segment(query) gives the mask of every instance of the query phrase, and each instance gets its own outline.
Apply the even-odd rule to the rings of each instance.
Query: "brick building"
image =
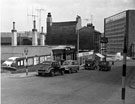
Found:
[[[76,46],[77,42],[77,36],[76,31],[78,24],[81,28],[81,18],[78,16],[76,19],[76,21],[58,22],[52,22],[52,18],[51,13],[48,13],[47,18],[47,28],[46,43],[48,45],[72,45]]]
[[[79,32],[80,37],[79,35],[80,40],[79,45],[80,43],[80,49],[83,50],[95,50],[95,52],[99,52],[100,50],[100,41],[101,33],[95,30],[95,27],[91,24],[87,24],[87,26],[82,27]]]
[[[47,18],[47,27],[46,44],[49,45],[75,45],[73,46],[77,47],[77,28],[79,28],[79,46],[80,44],[79,49],[82,50],[96,50],[96,52],[98,52],[100,48],[99,41],[100,43],[100,37],[101,33],[95,30],[93,25],[92,24],[88,24],[87,27],[81,27],[81,17],[79,16],[77,16],[76,21],[59,22],[52,22],[52,18],[51,13],[48,13]]]

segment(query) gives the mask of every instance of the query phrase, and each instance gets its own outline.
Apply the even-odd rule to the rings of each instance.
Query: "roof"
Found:
[[[67,22],[53,22],[52,26],[63,26],[76,25],[77,23],[77,21],[69,21]]]
[[[93,32],[93,29],[90,27],[85,26],[81,28],[80,31],[81,31],[85,30],[86,32],[86,30],[90,32]],[[102,33],[94,29],[94,32],[100,33],[100,34]]]

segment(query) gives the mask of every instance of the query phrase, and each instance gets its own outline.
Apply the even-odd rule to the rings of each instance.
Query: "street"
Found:
[[[111,71],[107,71],[89,70],[80,70],[78,73],[66,74],[62,76],[61,75],[57,75],[53,77],[38,76],[36,73],[29,77],[21,77],[12,75],[8,76],[2,76],[1,79],[1,100],[2,104],[122,104],[121,97],[121,84],[122,62],[118,62],[113,66]],[[130,87],[129,86],[134,78],[133,75],[135,76],[135,62],[131,61],[133,62],[128,62],[127,72],[126,97],[126,104],[135,104],[135,89],[134,89]],[[135,82],[131,84],[134,84],[135,86]]]

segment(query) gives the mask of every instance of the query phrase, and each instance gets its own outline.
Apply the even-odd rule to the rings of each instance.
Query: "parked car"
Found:
[[[17,58],[20,58],[18,57],[11,57],[9,58],[5,61],[2,63],[2,68],[15,68],[16,66],[16,62]]]
[[[99,70],[102,71],[110,71],[111,70],[111,66],[109,62],[110,61],[100,61],[99,64]]]
[[[64,71],[70,73],[74,72],[78,72],[79,68],[79,65],[77,61],[75,60],[67,60],[65,61],[64,61],[61,67],[61,69],[66,70]]]
[[[52,76],[53,76],[57,73],[61,73],[59,74],[64,75],[64,71],[65,70],[61,69],[61,66],[59,62],[53,61],[44,61],[41,66],[38,70],[38,75],[44,75],[48,74]]]
[[[97,66],[95,61],[90,59],[86,60],[85,61],[84,69],[87,70],[93,70],[97,69]]]

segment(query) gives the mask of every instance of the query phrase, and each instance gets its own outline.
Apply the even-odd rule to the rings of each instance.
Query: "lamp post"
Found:
[[[26,76],[28,76],[28,58],[27,60],[28,49],[26,48],[25,47],[24,51],[26,59]]]
[[[77,31],[77,58],[79,66],[79,70],[80,68],[80,64],[79,51],[79,28]]]

